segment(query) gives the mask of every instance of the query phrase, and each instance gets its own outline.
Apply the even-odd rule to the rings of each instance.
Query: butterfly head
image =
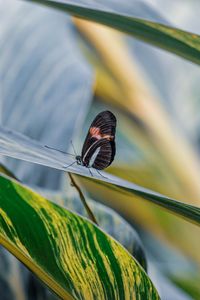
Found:
[[[82,165],[83,165],[82,158],[80,155],[77,155],[76,158],[77,164]]]

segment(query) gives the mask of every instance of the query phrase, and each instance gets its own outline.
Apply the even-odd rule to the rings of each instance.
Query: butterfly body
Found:
[[[109,166],[112,162],[114,158],[116,150],[115,149],[115,139],[116,123],[116,119],[113,113],[109,111],[104,111],[99,113],[93,121],[89,129],[83,146],[81,155],[76,157],[77,164],[84,166],[89,168],[92,167],[98,170],[102,170]]]
[[[82,163],[82,159],[80,155],[78,155],[74,158],[76,158],[76,161],[78,165],[80,165],[84,166],[83,161]]]

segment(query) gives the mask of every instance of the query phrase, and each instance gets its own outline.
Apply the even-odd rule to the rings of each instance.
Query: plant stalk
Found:
[[[70,178],[71,182],[71,184],[74,188],[75,187],[79,194],[81,201],[83,204],[83,205],[87,212],[88,216],[92,222],[94,222],[98,227],[99,225],[92,211],[87,203],[85,198],[80,188],[75,181],[71,173],[69,172],[68,174]]]

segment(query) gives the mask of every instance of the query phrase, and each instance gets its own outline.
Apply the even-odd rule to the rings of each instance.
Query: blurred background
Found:
[[[197,65],[106,27],[78,19],[57,11],[19,0],[0,0],[0,119],[1,125],[11,128],[43,143],[64,151],[68,151],[71,138],[79,154],[89,126],[95,115],[102,110],[111,110],[117,117],[117,134],[116,138],[117,152],[114,162],[107,171],[133,182],[176,199],[198,206],[200,205],[200,116],[199,112],[200,102],[200,69]],[[137,197],[128,197],[96,185],[84,179],[79,178],[80,184],[90,198],[114,209],[136,229],[143,243],[147,259],[149,274],[160,294],[162,299],[200,299],[200,232],[197,227]],[[191,0],[168,0],[130,1],[104,0],[99,3],[95,1],[87,1],[88,5],[122,13],[172,26],[199,34],[200,29],[200,20],[198,14],[200,7],[199,1]],[[23,266],[1,248],[0,265],[7,263],[7,267],[0,269],[0,290],[8,289],[3,299],[53,299],[53,295],[46,291]],[[69,186],[66,176],[58,171],[8,158],[0,159],[22,182],[54,191],[66,191]]]

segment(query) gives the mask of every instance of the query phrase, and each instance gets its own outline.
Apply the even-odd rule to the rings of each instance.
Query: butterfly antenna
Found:
[[[73,144],[72,140],[70,141],[74,152],[75,156],[77,156],[77,154],[75,150],[75,148]]]
[[[57,151],[64,154],[70,155],[74,157],[75,155],[61,150],[55,148],[45,145],[44,146],[44,147],[49,149]]]

